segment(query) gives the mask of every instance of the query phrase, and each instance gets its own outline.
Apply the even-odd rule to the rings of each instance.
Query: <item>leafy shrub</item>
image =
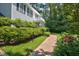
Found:
[[[38,23],[36,22],[28,22],[24,20],[18,19],[13,20],[9,18],[5,17],[0,17],[0,27],[1,25],[0,30],[0,40],[3,40],[5,43],[6,44],[12,43],[25,41],[25,40],[33,38],[40,35],[43,35],[46,30],[47,32],[47,28],[42,27],[38,27]],[[12,27],[12,25],[13,25],[13,26]]]
[[[26,22],[26,27],[34,27],[32,28],[38,27],[38,24],[35,22]]]
[[[45,37],[46,36],[48,36],[52,33],[48,32],[44,32]]]
[[[13,20],[9,18],[5,17],[0,17],[0,26],[9,26],[13,25],[17,27],[30,27],[35,28],[39,26],[38,22],[29,22],[25,20],[17,19]]]
[[[4,17],[0,17],[0,26],[10,26],[12,24],[12,20],[10,18]]]
[[[25,27],[25,25],[26,25],[24,20],[19,19],[15,19],[13,22],[13,26],[14,25],[17,27]]]
[[[40,35],[43,35],[42,28],[30,28],[22,27],[18,28],[14,27],[2,26],[4,27],[0,27],[0,39],[4,39],[4,41],[7,45],[8,44],[12,41],[17,42],[21,42],[28,39],[33,38]]]
[[[38,26],[37,22],[29,22],[24,20],[18,19],[13,20],[7,17],[0,17],[0,26],[11,26],[12,24],[17,27],[34,27],[32,28],[38,27]]]
[[[57,41],[57,46],[56,46],[53,54],[57,56],[78,56],[79,54],[79,38],[78,37],[70,36],[72,35],[63,37]]]
[[[49,31],[47,27],[42,27],[42,31]]]
[[[37,27],[37,26],[36,22],[28,22],[24,20],[19,19],[15,19],[13,22],[13,24],[17,27]]]
[[[17,38],[18,31],[17,33],[18,29],[16,28],[9,27],[7,26],[3,26],[5,27],[0,27],[0,39],[4,39],[5,43],[9,43],[10,40],[13,39]]]

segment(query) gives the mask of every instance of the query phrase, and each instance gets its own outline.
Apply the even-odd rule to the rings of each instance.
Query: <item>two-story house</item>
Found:
[[[30,4],[24,3],[0,3],[0,15],[3,16],[10,17],[12,19],[20,18],[21,19],[29,21],[33,21],[40,22],[42,25],[45,21],[44,20],[38,11],[33,8]]]

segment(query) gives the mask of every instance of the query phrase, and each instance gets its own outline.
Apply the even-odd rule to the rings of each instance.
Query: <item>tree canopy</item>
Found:
[[[51,32],[65,32],[63,31],[68,32],[72,32],[77,33],[75,32],[79,33],[77,32],[79,29],[79,4],[77,3],[76,5],[75,3],[71,4],[65,3],[66,4],[56,3],[51,4],[53,3],[49,4],[50,12],[50,14],[48,15],[50,15],[46,21],[46,25],[49,29]]]

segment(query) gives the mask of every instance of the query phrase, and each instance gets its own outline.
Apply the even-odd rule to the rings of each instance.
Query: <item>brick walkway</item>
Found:
[[[0,47],[0,56],[7,56],[7,54],[5,54],[5,53]]]
[[[50,35],[41,45],[36,48],[32,54],[32,56],[51,56],[51,55],[53,52],[55,45],[57,37],[56,35]]]

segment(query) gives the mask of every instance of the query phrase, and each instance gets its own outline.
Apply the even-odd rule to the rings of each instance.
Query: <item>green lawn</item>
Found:
[[[4,49],[5,52],[9,55],[13,55],[17,56],[22,55],[26,55],[28,51],[25,50],[29,48],[32,49],[34,49],[39,45],[45,40],[46,36],[41,36],[36,38],[32,41],[28,41],[30,42],[20,44],[15,46],[5,46],[0,48]]]

